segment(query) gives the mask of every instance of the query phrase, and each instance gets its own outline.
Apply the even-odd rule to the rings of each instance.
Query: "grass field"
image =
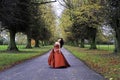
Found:
[[[1,50],[4,51],[2,50],[7,50],[8,46],[9,45],[0,45],[0,52]],[[24,49],[26,45],[18,45],[16,46],[20,49]]]
[[[104,50],[113,51],[114,49],[114,45],[97,45],[98,50]],[[85,45],[85,48],[89,48],[91,46],[89,45]]]
[[[113,49],[111,46],[111,50],[108,49],[104,47],[107,47],[103,45],[103,47],[101,44],[101,48],[97,50],[91,50],[87,48],[82,48],[69,46],[65,46],[71,53],[84,62],[86,63],[84,64],[86,64],[94,70],[101,74],[106,78],[110,80],[120,80],[120,56],[119,56],[112,54],[113,51],[112,50],[114,50],[114,46]]]
[[[13,66],[26,60],[31,59],[35,57],[39,56],[45,53],[50,50],[52,46],[47,46],[39,48],[25,49],[25,46],[18,46],[20,47],[19,50],[21,51],[17,52],[12,52],[0,51],[0,71],[1,71],[8,68]],[[6,50],[7,48],[7,46],[0,46],[1,51],[2,50]]]

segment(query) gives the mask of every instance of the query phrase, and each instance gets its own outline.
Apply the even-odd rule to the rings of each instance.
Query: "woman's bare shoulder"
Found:
[[[58,42],[56,42],[54,43],[60,45],[60,43]]]

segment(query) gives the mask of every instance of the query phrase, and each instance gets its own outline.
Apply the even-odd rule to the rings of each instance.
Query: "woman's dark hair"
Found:
[[[60,42],[60,47],[61,49],[64,44],[64,42],[63,38],[59,38],[61,39]]]

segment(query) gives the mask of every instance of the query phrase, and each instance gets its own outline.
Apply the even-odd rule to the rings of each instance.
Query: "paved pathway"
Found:
[[[80,61],[71,54],[67,50],[63,48],[62,51],[69,63],[70,63],[71,67],[67,68],[57,69],[53,69],[48,66],[47,61],[49,54],[49,52],[46,54],[35,59],[31,60],[29,60],[21,64],[17,65],[13,67],[12,68],[0,73],[0,80],[106,80],[103,77],[89,68],[82,62]]]

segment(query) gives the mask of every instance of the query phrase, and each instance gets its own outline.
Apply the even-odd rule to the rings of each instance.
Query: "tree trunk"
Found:
[[[32,48],[31,43],[31,39],[29,35],[27,35],[27,43],[26,48]]]
[[[118,53],[120,54],[120,35],[119,38],[116,38],[115,51],[115,53],[119,54]]]
[[[91,42],[90,46],[91,44],[90,49],[97,49],[96,44],[96,42],[94,38],[93,40],[92,38]]]
[[[79,40],[74,40],[73,43],[73,45],[78,47],[79,46],[78,41]]]
[[[18,47],[17,49],[15,41],[15,35],[17,33],[11,30],[9,31],[10,33],[10,42],[8,47],[8,51],[18,51]]]
[[[90,46],[91,44],[90,49],[97,49],[96,44],[96,36],[97,30],[95,29],[94,28],[93,32],[90,42]]]
[[[117,27],[115,31],[115,48],[114,52],[117,54],[120,54],[120,30],[118,20],[116,24],[117,24]]]
[[[80,47],[83,48],[84,48],[84,39],[81,39],[81,42]]]
[[[49,44],[48,41],[45,41],[46,46]]]
[[[44,46],[45,46],[45,45],[44,41],[41,41],[41,45]]]
[[[39,40],[36,39],[35,42],[35,47],[39,47]]]

